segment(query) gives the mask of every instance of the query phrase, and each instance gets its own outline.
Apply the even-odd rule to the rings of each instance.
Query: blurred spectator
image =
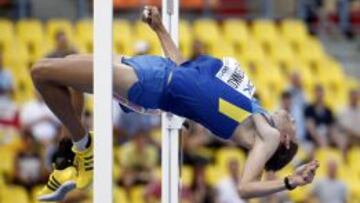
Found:
[[[300,14],[303,19],[306,23],[311,34],[315,34],[317,31],[315,22],[320,19],[322,19],[322,16],[324,12],[323,9],[323,0],[300,0]]]
[[[205,173],[205,171],[206,165],[202,164],[196,164],[193,169],[194,171],[193,180],[189,188],[188,188],[191,194],[191,203],[212,203],[216,202],[216,190],[212,187],[206,182]]]
[[[211,203],[216,202],[216,192],[214,188],[209,185],[206,181],[205,174],[205,165],[201,164],[199,164],[194,166],[194,176],[193,181],[190,187],[190,190],[192,194],[192,201],[190,202],[197,203]]]
[[[281,95],[281,100],[280,104],[281,108],[289,112],[291,112],[292,103],[292,99],[291,94],[289,91],[284,91]]]
[[[50,143],[56,136],[58,134],[59,122],[55,116],[50,110],[45,103],[39,94],[36,94],[36,98],[34,100],[26,102],[22,107],[20,113],[20,122],[23,129],[30,131],[37,141],[44,143]]]
[[[146,203],[154,203],[161,202],[161,181],[159,180],[154,180],[147,185],[145,189],[144,199]]]
[[[346,203],[347,201],[347,193],[348,191],[346,187],[345,183],[338,179],[338,163],[334,160],[329,160],[327,164],[327,177],[324,178],[315,183],[314,190],[313,188],[312,194],[314,198],[318,200],[319,203]]]
[[[1,53],[0,56],[0,143],[5,143],[9,142],[12,138],[16,138],[12,135],[15,135],[14,131],[18,130],[19,128],[19,112],[18,107],[11,97],[9,90],[11,91],[12,81],[10,73],[2,68],[1,61]]]
[[[338,119],[339,125],[342,131],[347,135],[350,140],[348,141],[351,143],[360,143],[360,116],[359,95],[359,90],[351,90],[349,93],[349,102],[347,106],[340,113],[338,117]]]
[[[190,59],[195,59],[201,55],[204,54],[205,50],[204,51],[204,46],[202,42],[198,40],[196,40],[193,42],[192,49],[192,55]]]
[[[58,31],[55,36],[55,42],[56,40],[55,49],[46,56],[49,58],[62,58],[68,55],[75,54],[77,53],[77,51],[71,44],[65,32],[63,31]]]
[[[227,177],[219,182],[216,188],[217,190],[217,199],[218,203],[244,203],[244,202],[239,195],[237,188],[239,184],[241,176],[240,175],[240,167],[238,161],[235,159],[229,161],[228,165],[228,169],[229,177]]]
[[[334,121],[334,117],[332,112],[330,108],[326,106],[324,102],[325,94],[325,89],[320,85],[316,85],[314,94],[315,98],[315,102],[307,106],[305,110],[307,137],[308,140],[314,142],[315,145],[322,147],[328,146],[331,142],[331,135],[333,128]]]
[[[12,92],[13,90],[13,77],[10,71],[6,70],[3,65],[3,56],[1,52],[0,55],[0,94],[8,94]]]
[[[15,171],[14,184],[18,184],[23,186],[30,191],[32,187],[36,185],[44,182],[47,178],[42,159],[42,155],[40,150],[41,146],[35,139],[29,131],[25,131],[22,137],[22,150],[18,152],[16,156],[15,165]]]
[[[18,108],[14,101],[13,101],[9,95],[4,94],[0,93],[0,126],[6,126],[18,128]]]
[[[183,154],[183,163],[186,165],[194,165],[202,163],[203,164],[209,163],[211,157],[210,156],[204,146],[210,143],[210,136],[208,136],[205,128],[198,124],[194,122],[187,120],[185,125],[189,128],[181,130],[181,134],[184,141]]]
[[[134,136],[134,138],[131,142],[124,144],[122,152],[121,157],[121,167],[123,167],[124,172],[122,177],[123,179],[119,182],[126,187],[129,187],[135,184],[147,184],[151,180],[152,176],[152,170],[156,167],[159,160],[158,149],[154,145],[149,144],[149,140],[148,131],[144,130],[138,130]]]
[[[295,120],[296,124],[297,133],[297,137],[300,141],[304,141],[305,139],[305,120],[304,111],[306,104],[306,100],[303,89],[303,85],[302,83],[300,74],[297,72],[293,72],[290,77],[290,86],[288,90],[288,91],[291,95],[292,100],[291,113]]]
[[[148,42],[144,40],[139,40],[134,43],[134,55],[143,55],[148,54],[150,50],[150,46]]]

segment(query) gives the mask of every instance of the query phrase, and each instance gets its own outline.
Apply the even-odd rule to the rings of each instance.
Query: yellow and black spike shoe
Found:
[[[75,167],[71,166],[61,170],[54,170],[49,177],[48,183],[44,187],[39,193],[38,196],[38,200],[41,201],[59,201],[64,199],[67,193],[76,188],[76,176],[77,172]]]
[[[75,167],[77,168],[77,172],[76,187],[80,189],[84,189],[89,187],[92,183],[93,179],[93,167],[94,163],[93,148],[93,135],[91,131],[89,134],[89,143],[87,147],[84,151],[78,151],[74,146],[72,149],[75,154],[74,163]]]

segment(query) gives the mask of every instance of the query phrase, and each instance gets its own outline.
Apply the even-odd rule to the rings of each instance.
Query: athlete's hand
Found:
[[[312,183],[313,180],[315,176],[317,168],[319,167],[319,165],[318,161],[314,160],[310,162],[299,167],[295,170],[294,174],[288,177],[289,179],[290,185],[294,187],[303,186]]]
[[[143,22],[147,23],[152,29],[156,31],[164,27],[163,26],[161,19],[161,16],[157,7],[153,6],[145,6],[141,17]]]

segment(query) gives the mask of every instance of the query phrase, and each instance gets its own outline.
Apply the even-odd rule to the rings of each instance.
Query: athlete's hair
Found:
[[[266,162],[265,166],[265,170],[268,171],[277,171],[281,169],[287,165],[294,157],[296,154],[298,150],[298,144],[292,141],[290,144],[290,148],[288,149],[284,146],[286,145],[281,144],[271,158]]]

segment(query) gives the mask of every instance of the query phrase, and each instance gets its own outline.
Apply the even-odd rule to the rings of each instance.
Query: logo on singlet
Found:
[[[236,91],[249,98],[252,98],[254,93],[255,93],[255,88],[253,84],[250,80],[241,69],[239,63],[234,59],[229,57],[225,57],[223,60],[223,65],[216,75],[216,77],[232,88],[236,90]]]
[[[221,69],[217,75],[217,77],[222,77],[228,72],[229,68],[228,66],[224,65],[222,69],[221,67]]]
[[[239,87],[242,82],[244,78],[244,73],[239,69],[235,69],[235,70],[228,80],[227,83],[232,87],[236,89],[239,88]]]

